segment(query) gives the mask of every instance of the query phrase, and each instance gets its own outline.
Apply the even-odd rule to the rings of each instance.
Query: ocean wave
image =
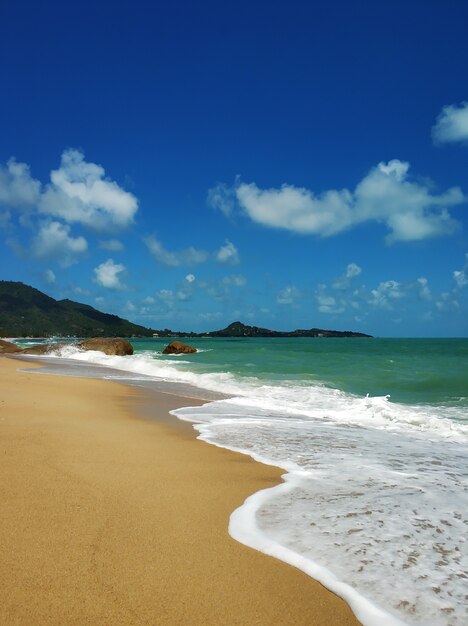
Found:
[[[465,442],[468,438],[468,427],[465,407],[397,404],[391,401],[390,396],[361,397],[318,383],[291,381],[273,382],[269,383],[254,376],[236,376],[228,372],[216,372],[204,373],[195,371],[188,361],[154,357],[154,353],[139,353],[132,356],[109,356],[97,351],[84,351],[71,344],[52,352],[48,355],[91,363],[124,371],[131,375],[143,375],[154,379],[190,385],[232,397],[229,402],[246,410],[263,410],[290,416],[299,416],[303,419],[324,419],[352,425],[396,431],[421,433],[427,436]]]

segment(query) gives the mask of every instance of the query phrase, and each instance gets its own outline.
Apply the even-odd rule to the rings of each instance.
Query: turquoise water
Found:
[[[389,395],[391,402],[448,404],[455,406],[468,406],[468,339],[353,339],[314,338],[274,339],[186,339],[187,343],[204,351],[193,355],[184,355],[183,360],[189,362],[192,370],[202,373],[227,372],[242,377],[256,377],[262,381],[295,381],[299,383],[316,382],[358,395],[382,396]],[[131,340],[137,353],[161,351],[169,340],[164,339]],[[166,357],[173,361],[181,357]]]

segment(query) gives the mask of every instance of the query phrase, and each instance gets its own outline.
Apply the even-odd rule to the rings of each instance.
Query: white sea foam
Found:
[[[359,619],[366,625],[379,626],[401,623],[438,626],[466,624],[464,611],[468,563],[465,543],[468,503],[465,465],[468,452],[467,447],[455,442],[433,441],[421,434],[407,434],[343,424],[330,420],[301,419],[276,412],[246,407],[227,400],[207,404],[201,407],[179,409],[172,412],[180,418],[193,421],[203,440],[250,455],[258,460],[282,467],[288,471],[285,484],[253,495],[232,516],[230,530],[235,538],[252,547],[282,559],[311,575],[349,602]]]
[[[260,491],[246,499],[243,505],[234,511],[230,517],[229,530],[230,535],[239,542],[283,561],[303,571],[320,582],[329,589],[341,597],[348,603],[359,620],[364,624],[378,624],[382,626],[405,626],[404,622],[391,615],[360,595],[354,588],[338,579],[336,575],[329,569],[318,564],[294,550],[269,537],[267,533],[261,529],[257,521],[257,513],[274,498],[287,493],[293,484],[285,475],[285,482],[273,488]]]
[[[284,381],[279,385],[252,377],[239,379],[228,373],[198,373],[179,360],[170,361],[147,353],[122,358],[67,347],[59,353],[67,358],[122,370],[135,380],[146,377],[201,387],[234,396],[198,407],[173,411],[179,418],[195,422],[201,438],[217,445],[246,453],[259,460],[282,467],[288,472],[285,484],[253,495],[233,514],[229,530],[236,539],[293,564],[319,580],[349,602],[359,619],[368,626],[392,626],[400,623],[437,626],[459,626],[467,622],[464,612],[468,563],[465,543],[468,503],[466,478],[467,428],[465,412],[461,408],[393,404],[388,397],[362,398],[323,386]]]
[[[263,410],[280,410],[287,416],[297,415],[317,419],[330,419],[338,422],[394,431],[419,432],[437,438],[458,441],[468,441],[468,425],[465,409],[456,407],[433,407],[429,405],[404,405],[392,403],[388,396],[363,398],[318,384],[301,384],[296,381],[282,381],[282,384],[267,384],[253,376],[240,379],[227,372],[201,373],[180,366],[187,365],[187,361],[163,358],[158,354],[141,353],[131,356],[109,356],[97,351],[81,351],[71,344],[51,353],[51,356],[59,356],[122,370],[130,374],[148,376],[155,379],[186,384],[236,397],[230,401],[240,406],[253,407]]]

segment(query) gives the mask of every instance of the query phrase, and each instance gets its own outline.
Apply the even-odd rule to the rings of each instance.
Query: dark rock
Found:
[[[94,350],[103,352],[108,355],[120,355],[118,356],[132,355],[134,352],[132,344],[127,340],[119,338],[94,338],[77,343],[77,346],[85,350]]]
[[[15,344],[9,341],[7,341],[0,339],[0,354],[9,354],[21,352],[21,348]]]
[[[197,349],[190,346],[184,343],[177,341],[173,341],[163,350],[163,354],[183,354],[196,353]]]
[[[28,347],[22,350],[21,349],[21,354],[38,355],[44,355],[64,347],[67,344],[61,343],[47,343],[45,344],[40,344]]]

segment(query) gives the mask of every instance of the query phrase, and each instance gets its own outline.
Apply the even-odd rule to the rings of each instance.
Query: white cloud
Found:
[[[335,297],[328,295],[324,293],[318,293],[316,297],[318,302],[318,310],[323,313],[336,314],[342,313],[345,309],[343,303],[338,303]]]
[[[109,240],[101,240],[99,243],[99,247],[102,249],[109,251],[120,251],[124,250],[124,246],[119,240],[115,239],[111,239]]]
[[[224,245],[220,247],[215,256],[217,261],[224,264],[231,265],[236,265],[240,263],[240,260],[238,251],[234,244],[228,240],[226,240]]]
[[[432,136],[435,143],[444,143],[451,142],[468,141],[468,102],[462,102],[459,106],[455,105],[448,105],[444,107],[437,118],[436,123],[432,129]]]
[[[151,296],[148,296],[144,298],[143,301],[144,304],[154,304],[156,299]]]
[[[153,236],[146,236],[144,241],[153,257],[161,264],[174,267],[183,266],[189,266],[205,262],[209,256],[207,252],[190,247],[177,251],[169,251]]]
[[[166,289],[162,289],[156,292],[156,297],[160,300],[166,303],[169,303],[173,302],[174,298],[174,293],[172,290]]]
[[[234,193],[239,207],[253,221],[268,227],[284,229],[303,234],[313,234],[325,237],[332,236],[361,224],[372,221],[384,224],[389,229],[388,242],[417,240],[452,233],[459,225],[448,213],[447,208],[467,201],[461,190],[455,187],[440,195],[431,193],[431,183],[412,181],[408,174],[410,164],[396,159],[385,163],[378,164],[357,184],[354,190],[329,190],[318,195],[308,189],[285,184],[279,188],[261,189],[254,183],[249,184],[237,182],[232,189],[228,189],[229,197]],[[217,186],[217,194],[221,194],[223,189]]]
[[[351,263],[347,266],[345,275],[348,279],[356,277],[361,274],[362,270],[361,266],[360,268],[356,263]]]
[[[298,288],[294,286],[290,285],[285,287],[286,288],[281,289],[277,296],[276,300],[278,304],[293,304],[300,298],[301,294]]]
[[[124,287],[120,280],[119,274],[125,271],[126,267],[122,264],[115,264],[111,258],[94,268],[95,278],[96,282],[103,287],[111,289],[121,289]]]
[[[426,301],[430,301],[432,298],[432,294],[428,284],[428,279],[424,277],[417,278],[418,294],[420,299]]]
[[[369,300],[369,304],[378,307],[389,309],[393,309],[392,302],[393,301],[401,299],[405,297],[405,293],[402,284],[394,280],[389,280],[380,283],[376,289],[371,290],[371,299]]]
[[[81,236],[75,238],[70,236],[70,227],[56,221],[52,221],[42,225],[37,234],[33,239],[31,247],[32,254],[36,257],[42,259],[54,259],[63,267],[68,267],[77,261],[78,257],[85,253],[88,248],[87,240]]]
[[[236,197],[234,190],[223,183],[219,183],[208,191],[207,199],[208,203],[211,207],[221,211],[226,217],[230,216],[234,209]]]
[[[115,230],[124,228],[132,223],[138,207],[137,200],[131,193],[127,192],[114,182],[105,177],[105,171],[102,166],[85,161],[83,152],[70,149],[63,152],[59,169],[51,171],[50,182],[44,188],[39,181],[32,178],[28,164],[19,163],[14,159],[10,159],[5,166],[0,166],[0,205],[25,211],[36,211],[43,215],[58,217],[68,223],[79,223],[96,230]]]
[[[137,199],[130,193],[121,188],[117,183],[105,178],[105,171],[103,167],[94,163],[85,161],[83,153],[77,150],[70,149],[64,151],[61,158],[60,168],[51,172],[51,182],[42,194],[38,204],[39,212],[61,218],[70,223],[80,223],[96,230],[115,230],[125,228],[133,222],[138,206]]]
[[[466,261],[464,266],[461,270],[457,270],[453,272],[453,277],[456,283],[456,286],[460,289],[468,285],[468,253],[466,253],[465,256]]]
[[[44,273],[44,277],[46,281],[50,284],[55,284],[56,280],[56,276],[54,272],[50,269],[47,269]]]
[[[441,312],[445,312],[453,310],[458,310],[460,305],[457,299],[453,295],[453,293],[448,292],[444,292],[440,294],[439,300],[436,301],[436,305],[437,309]]]
[[[193,293],[190,288],[182,286],[182,287],[176,290],[168,289],[162,289],[156,292],[156,298],[165,305],[169,308],[171,308],[175,306],[177,302],[184,302],[189,300],[193,297]]]
[[[24,163],[18,163],[14,158],[10,158],[5,166],[0,165],[0,204],[9,208],[18,208],[22,209],[35,207],[40,197],[41,191],[41,183],[31,177],[29,166]]]
[[[246,285],[247,282],[246,277],[240,274],[236,275],[232,274],[234,275],[229,275],[224,277],[222,281],[223,284],[229,286],[231,285],[237,287],[241,287]]]
[[[327,192],[320,197],[316,197],[307,189],[284,185],[279,189],[262,190],[253,183],[249,184],[241,183],[235,191],[240,205],[252,220],[263,225],[275,228],[281,228],[297,232],[319,234],[326,236],[334,234],[348,227],[350,222],[349,207],[351,196],[347,191],[338,192],[334,191]]]
[[[327,286],[324,284],[319,284],[315,296],[318,304],[318,308],[319,312],[323,313],[332,314],[339,314],[343,312],[346,308],[346,303],[344,299],[340,298],[339,302],[334,296],[326,293]]]
[[[195,281],[195,276],[192,274],[187,274],[189,275],[185,276],[185,280],[189,283],[191,283]]]
[[[335,280],[332,286],[334,289],[343,290],[347,289],[351,286],[352,280],[358,276],[362,273],[362,268],[353,262],[348,264],[344,273],[344,274]]]

